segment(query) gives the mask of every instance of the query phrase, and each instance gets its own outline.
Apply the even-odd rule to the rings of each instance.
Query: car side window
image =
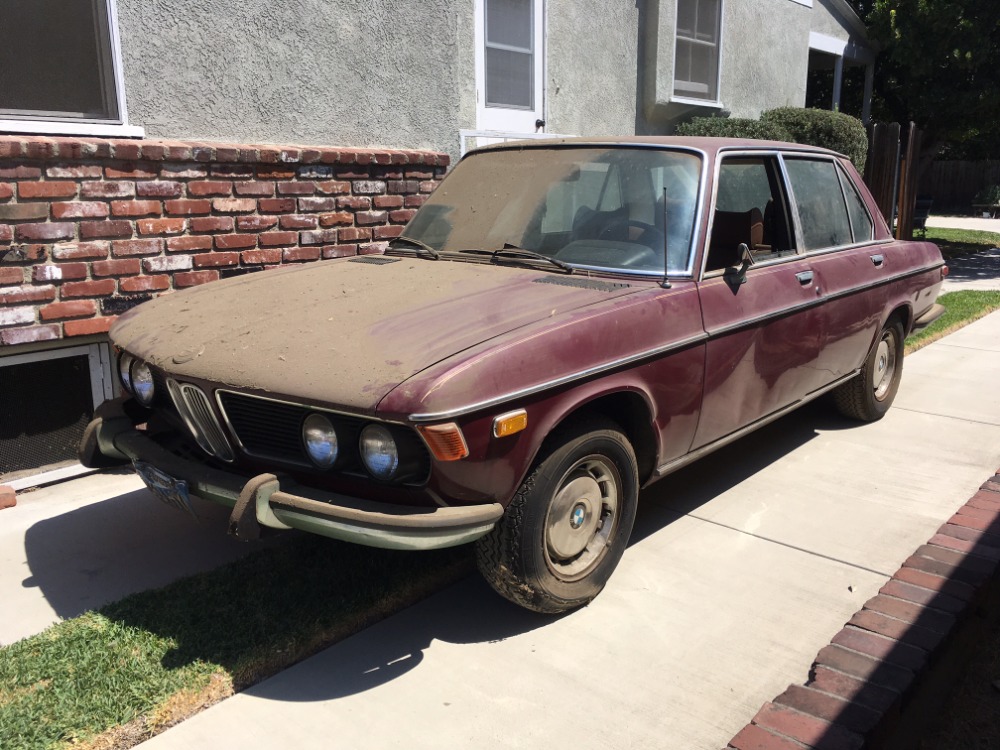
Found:
[[[874,236],[874,225],[862,198],[854,184],[842,170],[838,171],[846,198],[850,221],[853,232],[853,239],[856,244],[872,240]]]
[[[706,271],[714,271],[740,263],[740,245],[745,243],[758,261],[794,251],[794,245],[776,157],[727,157],[720,164],[715,208]]]
[[[809,251],[852,244],[852,228],[847,206],[844,200],[837,168],[833,161],[827,160],[786,157],[785,162],[794,199],[797,206],[804,249]]]

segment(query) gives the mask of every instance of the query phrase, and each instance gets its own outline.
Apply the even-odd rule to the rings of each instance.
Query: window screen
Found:
[[[678,0],[677,11],[676,46],[674,76],[674,95],[679,97],[703,99],[711,101],[718,100],[719,43],[722,0]]]
[[[487,106],[523,109],[532,109],[534,105],[533,81],[534,75],[533,22],[533,0],[485,0],[485,28],[486,102]]]
[[[6,30],[0,49],[0,118],[110,120],[120,120],[115,90],[107,0],[3,0],[0,4],[0,29]]]
[[[858,191],[844,173],[840,171],[840,176],[847,202],[848,210],[855,243],[867,242],[873,239],[873,222]]]
[[[831,160],[786,159],[786,166],[798,211],[805,251],[852,244],[851,224],[841,190],[837,168]]]

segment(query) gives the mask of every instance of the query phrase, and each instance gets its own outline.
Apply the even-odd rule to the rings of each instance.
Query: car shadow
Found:
[[[1000,279],[1000,247],[978,253],[956,257],[946,262],[949,271],[945,283],[985,281]]]

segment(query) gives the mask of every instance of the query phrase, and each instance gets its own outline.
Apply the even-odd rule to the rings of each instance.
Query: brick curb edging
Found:
[[[793,684],[773,700],[764,704],[748,725],[730,740],[726,748],[737,750],[857,749],[882,747],[900,725],[904,713],[913,706],[920,687],[931,682],[930,675],[959,632],[987,600],[1000,563],[1000,469],[923,545],[918,548],[871,600],[867,602],[816,656],[804,685]]]

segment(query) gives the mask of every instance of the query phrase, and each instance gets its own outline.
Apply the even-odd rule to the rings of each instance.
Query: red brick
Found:
[[[988,491],[994,493],[1000,493],[1000,475],[994,475],[983,484],[980,489],[984,491]]]
[[[174,275],[174,283],[177,288],[183,288],[202,284],[217,280],[220,277],[218,271],[212,270],[207,271],[195,271],[178,273]]]
[[[928,542],[933,545],[939,546],[956,551],[968,554],[983,557],[995,561],[1000,561],[1000,548],[978,545],[974,542],[967,541],[948,536],[941,534],[936,534]]]
[[[263,213],[290,213],[295,211],[296,205],[295,199],[285,198],[263,198],[258,201],[259,210]]]
[[[390,239],[398,236],[402,234],[403,228],[402,226],[397,225],[395,226],[378,226],[373,229],[373,239]]]
[[[420,193],[429,193],[433,192],[436,187],[438,183],[435,181],[421,181],[419,187]]]
[[[282,252],[280,248],[274,248],[272,249],[250,250],[241,253],[242,262],[245,264],[279,264],[282,260]]]
[[[53,247],[52,254],[53,259],[57,261],[67,261],[101,259],[108,257],[110,249],[110,243],[106,241],[98,241],[94,242],[83,242],[75,244],[57,245]]]
[[[112,214],[115,216],[127,216],[131,217],[148,216],[159,216],[162,212],[162,207],[160,201],[146,200],[140,201],[111,201]]]
[[[8,200],[13,197],[14,191],[14,185],[7,183],[0,183],[0,201],[4,201]]]
[[[183,233],[186,228],[186,224],[187,220],[179,218],[168,218],[166,219],[142,219],[137,221],[136,224],[139,234],[144,235],[155,234],[174,235]]]
[[[403,208],[404,200],[402,196],[394,195],[379,195],[374,198],[373,203],[374,207],[380,209],[399,209]]]
[[[215,235],[215,247],[218,249],[243,249],[255,247],[257,243],[257,235],[253,234],[231,234],[227,235]]]
[[[363,243],[359,244],[358,249],[359,254],[363,255],[374,254],[384,254],[387,248],[387,242],[372,242],[370,243]]]
[[[101,202],[58,202],[51,205],[52,218],[56,219],[71,218],[106,218],[109,214],[109,207],[107,203]]]
[[[39,312],[42,320],[54,320],[70,318],[88,317],[94,315],[97,310],[95,303],[90,300],[75,300],[77,301],[52,303],[41,308]]]
[[[0,242],[9,242],[13,240],[14,234],[13,226],[9,225],[0,225]]]
[[[212,209],[212,201],[205,199],[196,199],[192,200],[184,199],[178,200],[167,200],[164,205],[168,214],[188,216],[199,215],[208,215]]]
[[[103,279],[94,281],[82,281],[65,283],[61,288],[61,297],[64,299],[70,298],[108,296],[114,294],[116,290],[117,282],[113,279]]]
[[[867,601],[864,606],[865,609],[875,611],[906,622],[918,625],[942,634],[948,634],[955,623],[954,615],[926,608],[914,603],[882,595],[878,595]]]
[[[64,332],[67,337],[73,336],[98,334],[107,332],[116,318],[116,316],[112,317],[101,317],[87,320],[69,321],[63,324]]]
[[[337,199],[322,197],[307,197],[297,199],[298,210],[305,213],[316,212],[328,212],[336,210],[337,206]]]
[[[325,181],[316,183],[316,187],[319,192],[325,195],[342,195],[350,192],[350,183],[343,181],[334,181]]]
[[[291,181],[289,182],[277,182],[277,193],[282,196],[307,195],[312,195],[317,191],[314,183],[310,181]]]
[[[814,747],[825,748],[842,748],[846,750],[860,750],[864,744],[863,737],[848,729],[773,703],[766,703],[752,720],[754,724],[770,729]]]
[[[802,750],[803,746],[799,743],[773,733],[762,727],[754,725],[748,725],[729,741],[729,747],[739,750]]]
[[[48,252],[53,246],[49,244],[27,244],[19,246],[18,250],[21,251],[17,260],[38,261],[44,261],[48,256]]]
[[[926,663],[926,652],[914,646],[863,630],[845,627],[832,638],[832,643],[873,657],[880,660],[907,668],[915,672],[920,670]]]
[[[902,569],[895,574],[894,578],[970,602],[975,596],[975,586],[983,582],[989,576],[971,569],[973,563],[996,564],[977,557],[969,558],[968,563],[963,565],[951,565],[926,557],[915,555],[906,560]]]
[[[947,523],[965,527],[976,530],[989,532],[993,534],[1000,533],[1000,528],[998,528],[995,520],[957,513],[949,519]]]
[[[356,213],[355,218],[357,224],[363,226],[378,224],[384,224],[388,218],[387,212],[383,211],[360,211]]]
[[[227,196],[231,195],[233,188],[233,183],[225,181],[197,181],[188,183],[188,191],[189,195],[197,197],[206,196]]]
[[[994,482],[995,477],[987,481],[984,486],[986,489],[981,489],[969,500],[967,504],[974,507],[993,508],[1000,508],[1000,484]],[[993,489],[990,487],[996,487],[999,489]]]
[[[317,247],[309,248],[303,248],[289,248],[284,250],[283,257],[286,262],[293,262],[318,260],[321,256],[321,249]]]
[[[418,195],[411,196],[404,196],[404,206],[407,208],[420,208],[426,201],[426,196]]]
[[[162,275],[156,276],[141,276],[122,279],[120,283],[121,292],[125,293],[155,291],[161,291],[169,288],[170,284],[169,277]]]
[[[361,240],[371,240],[371,230],[367,228],[345,228],[339,230],[338,237],[340,242],[355,242]]]
[[[49,178],[74,179],[88,179],[100,178],[102,175],[102,170],[100,166],[92,165],[77,165],[73,166],[51,166],[46,169],[46,175]]]
[[[268,197],[274,195],[275,189],[274,183],[266,182],[253,182],[238,182],[234,184],[236,195],[241,196]]]
[[[324,227],[329,227],[351,225],[353,222],[353,215],[348,212],[334,212],[319,215],[319,224]]]
[[[208,167],[189,163],[165,163],[161,169],[161,175],[165,177],[181,179],[197,179],[206,177],[208,173]],[[181,151],[175,151],[175,147],[172,146],[168,149],[171,151],[170,158],[176,160],[189,162],[191,149],[183,144],[179,144]]]
[[[335,229],[321,229],[323,230],[303,231],[299,233],[299,241],[304,245],[311,245],[335,243],[338,238],[338,231]]]
[[[230,199],[220,198],[212,199],[212,210],[219,213],[249,213],[257,210],[257,201],[252,198],[234,198]]]
[[[82,183],[80,194],[85,198],[132,198],[135,194],[135,184],[131,182],[109,182],[87,181]]]
[[[938,533],[966,541],[973,542],[981,546],[988,546],[1000,549],[1000,535],[986,531],[974,529],[949,523],[947,523],[938,528]]]
[[[965,609],[966,603],[956,598],[938,593],[896,580],[891,580],[880,589],[879,593],[945,612],[952,613],[959,613]]]
[[[224,232],[232,232],[234,228],[234,224],[233,217],[227,216],[220,217],[214,216],[209,217],[202,217],[189,219],[190,231],[201,233]]]
[[[904,642],[914,645],[927,651],[932,651],[942,642],[944,635],[910,623],[904,622],[870,610],[863,610],[854,614],[848,624]]]
[[[136,141],[121,139],[117,139],[113,141],[114,151],[114,156],[119,159],[133,161],[139,159],[142,153],[142,147],[140,142]]]
[[[986,521],[990,523],[995,523],[1000,513],[996,507],[989,508],[977,507],[967,504],[957,510],[957,514],[961,515],[965,515]]]
[[[0,166],[0,179],[14,179],[18,180],[29,179],[37,179],[41,177],[41,170],[37,167],[31,167],[24,165],[16,165],[12,166]]]
[[[419,192],[420,181],[414,180],[397,180],[397,181],[388,181],[388,193],[400,194],[415,193]]]
[[[168,252],[178,252],[201,251],[210,250],[213,246],[213,238],[210,236],[181,236],[183,237],[169,238],[166,242]]]
[[[192,257],[195,268],[230,266],[235,266],[239,264],[240,258],[240,253],[236,252],[209,252]]]
[[[152,239],[145,239],[117,240],[112,242],[112,255],[116,257],[133,256],[142,256],[157,255],[163,253],[165,241],[162,239]]]
[[[65,198],[75,196],[77,192],[77,186],[75,182],[64,181],[62,182],[23,182],[18,184],[18,194],[20,199],[42,199]]]
[[[341,245],[324,246],[322,249],[322,255],[324,259],[353,256],[358,254],[358,246],[355,244],[345,244]]]
[[[402,209],[402,210],[389,211],[389,220],[394,223],[405,224],[409,222],[417,212],[412,209]]]
[[[905,691],[913,681],[913,674],[910,670],[891,664],[834,645],[830,645],[821,649],[815,660],[817,665],[824,666],[899,692]]]
[[[878,724],[882,717],[881,713],[868,707],[848,702],[840,698],[823,693],[810,687],[791,685],[788,689],[774,700],[775,704],[788,707],[800,712],[847,728],[863,734],[869,732]]]
[[[371,209],[371,198],[365,197],[345,197],[343,198],[338,198],[336,202],[337,207],[341,209],[349,209],[354,211],[367,210]]]
[[[811,677],[806,686],[835,695],[853,703],[871,708],[885,714],[900,698],[900,693],[889,688],[879,686],[821,666],[816,666],[810,671]]]
[[[120,168],[108,166],[104,170],[104,176],[109,179],[126,179],[141,180],[152,179],[158,176],[159,172],[159,167],[149,163],[145,163],[125,162]]]
[[[60,327],[57,323],[47,325],[35,325],[25,328],[10,328],[0,330],[0,344],[11,346],[42,341],[54,340],[60,338]]]
[[[32,279],[36,282],[46,282],[71,280],[78,280],[87,278],[88,268],[86,263],[64,263],[59,265],[40,265],[32,267]]]
[[[108,238],[117,238],[130,237],[132,234],[132,226],[130,222],[126,220],[113,220],[109,221],[80,222],[79,226],[80,236],[83,239]]]
[[[282,166],[276,166],[270,167],[260,166],[257,170],[257,177],[260,179],[280,180],[293,178],[296,174],[295,169]]]
[[[434,173],[428,170],[412,169],[407,169],[405,173],[407,179],[423,180],[434,179]]]
[[[183,193],[183,184],[178,182],[166,181],[153,181],[151,182],[141,182],[137,184],[136,189],[138,197],[163,198],[179,198]]]
[[[143,260],[143,268],[148,273],[153,273],[170,272],[184,270],[191,270],[193,264],[191,255],[175,255],[172,256],[148,258]]]
[[[275,226],[278,221],[277,217],[269,216],[240,216],[236,218],[236,228],[241,231],[258,232],[267,230]]]
[[[54,300],[56,295],[55,287],[51,285],[36,286],[22,285],[24,286],[7,287],[0,289],[0,305],[7,305],[20,304],[34,302],[44,302]]]
[[[140,273],[141,269],[141,263],[139,259],[135,258],[124,259],[100,261],[96,261],[91,264],[92,275],[96,277],[121,276],[135,275]]]
[[[23,307],[10,307],[0,308],[0,327],[13,326],[35,323],[35,308],[30,306]]]
[[[75,226],[72,222],[60,223],[30,224],[19,225],[15,229],[15,235],[19,240],[36,241],[48,241],[72,239],[75,233]]]
[[[24,272],[22,268],[18,267],[4,267],[0,266],[0,286],[19,285],[24,282]]]
[[[281,229],[289,230],[312,229],[317,228],[320,220],[314,215],[300,216],[302,215],[287,215],[279,217],[278,222]]]
[[[292,245],[296,244],[298,237],[297,233],[289,231],[283,232],[280,231],[276,232],[266,232],[259,235],[260,247],[275,247]]]

